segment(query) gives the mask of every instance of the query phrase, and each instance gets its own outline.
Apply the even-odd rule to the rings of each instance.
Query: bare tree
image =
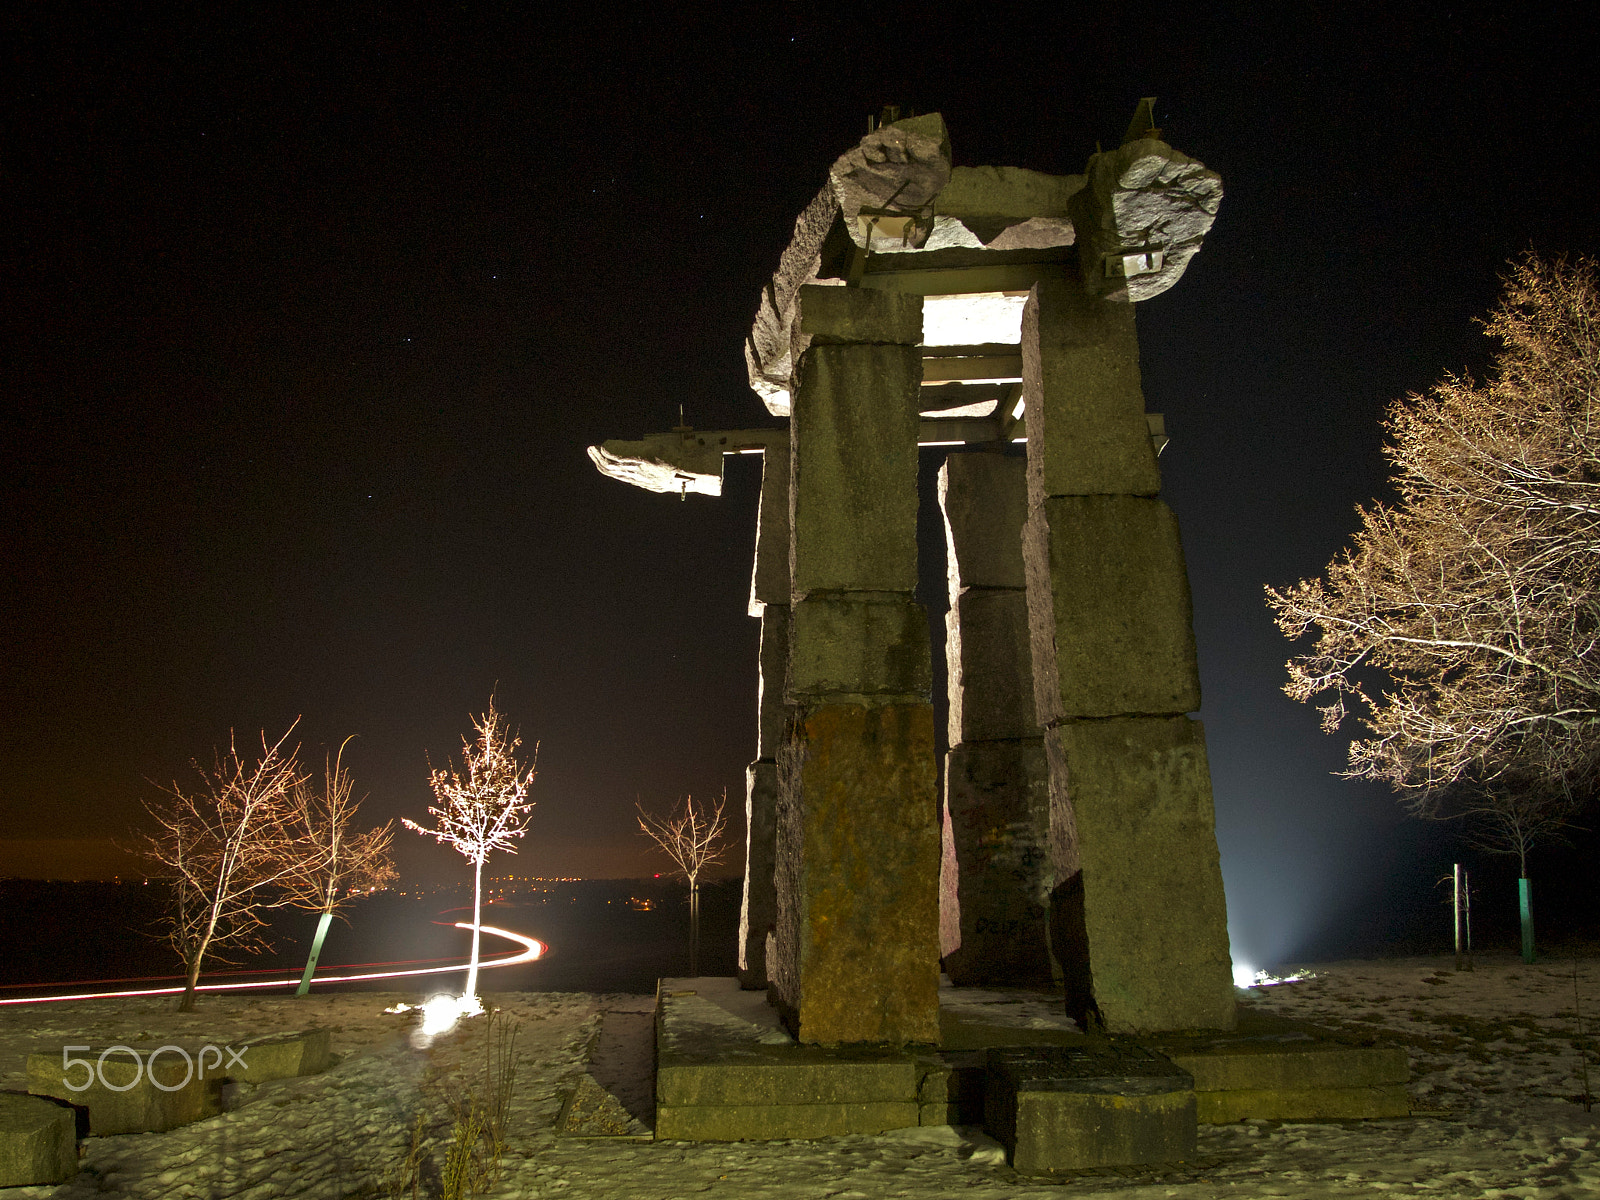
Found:
[[[294,726],[270,746],[263,731],[261,757],[252,764],[241,758],[231,735],[228,757],[217,754],[212,768],[194,764],[203,781],[200,787],[188,791],[175,783],[165,789],[166,800],[145,804],[159,831],[138,835],[139,851],[154,863],[154,873],[171,884],[173,905],[167,927],[169,940],[186,965],[186,984],[179,1010],[193,1011],[197,983],[203,962],[225,947],[255,953],[264,947],[262,910],[289,902],[284,886],[300,868],[305,853],[291,828],[292,794],[302,779],[294,748],[284,749]]]
[[[1303,702],[1324,695],[1323,729],[1335,733],[1353,708],[1370,735],[1350,742],[1348,776],[1386,780],[1417,816],[1473,816],[1482,830],[1525,861],[1528,848],[1559,830],[1593,788],[1600,762],[1600,300],[1592,260],[1546,262],[1530,254],[1510,268],[1502,300],[1483,326],[1500,347],[1485,382],[1450,374],[1425,396],[1414,394],[1392,405],[1385,426],[1398,501],[1360,510],[1362,528],[1323,577],[1266,593],[1281,630],[1292,639],[1315,633],[1313,649],[1288,661],[1287,694]]]
[[[380,888],[398,877],[389,853],[394,831],[392,821],[362,833],[351,829],[361,802],[353,799],[353,781],[342,763],[343,749],[352,738],[346,738],[336,758],[325,760],[324,781],[319,789],[303,778],[292,791],[293,827],[304,853],[299,870],[287,882],[290,900],[296,907],[319,914],[317,929],[296,995],[307,995],[332,918],[353,893]]]
[[[673,860],[689,886],[690,922],[690,975],[698,975],[698,944],[699,924],[698,879],[704,867],[721,861],[726,848],[720,844],[726,824],[724,813],[727,798],[725,790],[721,798],[709,813],[689,795],[666,817],[653,816],[637,803],[641,832],[648,836]]]
[[[450,846],[473,863],[475,880],[473,930],[470,967],[462,998],[476,997],[480,941],[482,868],[489,854],[497,850],[515,853],[514,841],[524,836],[533,802],[526,795],[536,776],[537,743],[530,763],[525,770],[515,758],[522,739],[507,729],[491,698],[487,711],[473,720],[477,741],[463,740],[463,778],[454,767],[430,770],[430,784],[440,804],[428,809],[438,826],[429,830],[406,818],[405,827]]]
[[[1512,268],[1503,300],[1484,327],[1502,345],[1486,384],[1450,375],[1426,396],[1413,395],[1391,407],[1387,423],[1399,502],[1366,509],[1352,548],[1329,566],[1326,577],[1267,592],[1281,630],[1294,639],[1316,630],[1315,648],[1289,661],[1286,693],[1301,701],[1329,693],[1323,728],[1337,730],[1353,703],[1372,736],[1351,743],[1349,775],[1384,779],[1425,807],[1461,779],[1493,780],[1505,775],[1565,781],[1569,791],[1585,791],[1600,759],[1600,301],[1592,261],[1546,263],[1530,256]]]

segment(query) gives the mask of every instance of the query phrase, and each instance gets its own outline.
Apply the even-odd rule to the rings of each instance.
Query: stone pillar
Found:
[[[796,335],[807,343],[796,368],[791,434],[790,549],[791,644],[785,693],[793,709],[778,762],[777,919],[771,997],[800,1042],[812,1043],[930,1043],[938,1041],[938,888],[939,854],[930,649],[925,612],[915,601],[921,298],[871,290],[812,285],[801,289]]]
[[[789,648],[789,448],[786,438],[769,444],[764,453],[756,548],[748,612],[761,620],[758,695],[759,712],[757,756],[746,769],[746,856],[739,939],[738,977],[743,988],[758,990],[768,988],[767,948],[776,925],[775,858],[776,851],[777,753],[784,736],[786,719],[785,678]]]
[[[1189,591],[1175,517],[1158,496],[1159,476],[1144,417],[1132,304],[1088,296],[1077,281],[1064,278],[1038,283],[1025,307],[1022,342],[1028,434],[1028,520],[1024,543],[1037,717],[1045,729],[1051,810],[1052,942],[1065,970],[1069,1011],[1080,1020],[1127,1033],[1232,1027],[1234,1008],[1225,908],[1202,726],[1185,715],[1200,706]]]
[[[1051,890],[1046,752],[1034,708],[1022,535],[1027,513],[1026,463],[1020,458],[985,452],[950,454],[939,473],[939,494],[946,532],[950,607],[947,617],[950,746],[945,773],[946,855],[941,880],[941,928],[951,940],[942,945],[946,972],[960,986],[1037,986],[1051,981],[1047,913]]]

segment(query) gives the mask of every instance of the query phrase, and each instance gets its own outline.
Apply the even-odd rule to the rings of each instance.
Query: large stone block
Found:
[[[1183,717],[1072,721],[1047,730],[1045,738],[1052,790],[1052,838],[1070,843],[1078,868],[1076,899],[1087,950],[1088,988],[1098,1020],[1113,1033],[1146,1033],[1171,1030],[1232,1028],[1235,1014],[1224,892],[1215,834],[1211,786],[1202,725]]]
[[[938,901],[939,845],[932,707],[926,703],[883,705],[827,704],[801,709],[781,759],[777,864],[778,916],[772,996],[798,1040],[808,1043],[935,1043],[938,1039]]]
[[[1035,1173],[1180,1161],[1195,1157],[1197,1136],[1195,1095],[1190,1077],[1162,1055],[1136,1047],[1099,1046],[1095,1048],[1037,1047],[990,1050],[984,1115],[985,1129],[1005,1146],[1012,1166],[1020,1173]]]
[[[770,441],[763,453],[763,475],[758,507],[757,533],[750,597],[747,610],[751,616],[760,617],[768,604],[788,606],[790,599],[789,572],[789,505],[788,494],[790,483],[789,444],[787,438]]]
[[[34,1095],[54,1097],[88,1111],[88,1132],[94,1136],[165,1131],[221,1112],[221,1086],[227,1074],[222,1051],[214,1047],[120,1046],[107,1047],[68,1047],[75,1062],[65,1064],[62,1051],[30,1054],[27,1061],[28,1091]]]
[[[817,590],[914,591],[916,586],[916,540],[920,357],[917,347],[889,345],[814,346],[800,361],[791,430],[791,595],[796,601]]]
[[[778,782],[775,761],[757,760],[746,768],[746,862],[740,918],[738,976],[741,986],[750,989],[764,989],[769,985],[766,955],[767,938],[776,925],[775,867]]]
[[[952,600],[964,587],[1024,588],[1026,584],[1021,539],[1028,513],[1025,459],[986,452],[952,453],[940,468],[938,479],[939,498],[945,525],[949,584]]]
[[[269,1035],[249,1040],[238,1047],[225,1065],[227,1078],[239,1082],[257,1083],[319,1073],[327,1069],[331,1061],[331,1033],[326,1027],[308,1030]]]
[[[1041,738],[1031,740],[983,742],[955,746],[946,756],[945,796],[953,845],[953,878],[942,880],[943,893],[952,897],[959,921],[959,948],[946,954],[945,971],[956,986],[1048,986],[1052,973],[1047,942],[1047,908],[1052,879],[1049,851],[1049,799],[1046,758]]]
[[[1031,512],[1024,540],[1037,719],[1042,724],[1065,718],[1190,712],[1201,705],[1190,595],[1176,518],[1160,499],[1126,496],[1052,497]]]
[[[47,1097],[0,1092],[0,1188],[61,1183],[75,1175],[79,1168],[76,1132],[76,1114],[71,1106]]]
[[[796,336],[805,342],[796,341],[795,358],[813,345],[860,343],[877,343],[916,346],[922,342],[922,296],[869,289],[810,284],[799,288]]]
[[[1033,688],[1028,602],[1022,590],[969,588],[956,597],[946,615],[947,638],[948,732],[950,743],[1038,736],[1039,729]]]
[[[1070,495],[1156,495],[1161,483],[1145,417],[1133,309],[1130,303],[1092,298],[1072,279],[1040,280],[1024,308],[1021,346],[1028,435],[1028,492],[1032,508],[1048,497]]]
[[[785,738],[785,722],[787,717],[786,680],[790,647],[791,608],[786,604],[766,606],[761,616],[761,638],[758,668],[758,742],[756,758],[774,759]]]
[[[900,594],[836,593],[810,596],[792,607],[790,654],[786,679],[786,697],[789,704],[846,699],[878,703],[925,700],[931,696],[931,650],[925,609]]]

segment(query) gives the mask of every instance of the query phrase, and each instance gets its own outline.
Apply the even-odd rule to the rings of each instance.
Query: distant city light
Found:
[[[183,986],[134,990],[81,993],[67,995],[0,999],[0,1006],[73,1000],[126,998],[181,994],[186,990]],[[538,960],[548,948],[543,942],[504,929],[481,925],[482,933],[496,935],[521,944],[525,950],[503,958],[480,963],[480,969],[485,970],[523,964]],[[469,963],[456,965],[420,968],[398,971],[315,977],[313,983],[361,982],[371,980],[461,972],[469,969]],[[299,986],[299,976],[293,978],[243,982],[202,984],[197,986],[196,991],[237,991]],[[473,927],[470,922],[455,922],[454,927],[470,931]]]

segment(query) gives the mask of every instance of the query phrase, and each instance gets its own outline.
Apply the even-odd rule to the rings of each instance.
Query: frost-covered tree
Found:
[[[515,841],[524,836],[533,803],[526,797],[536,774],[537,745],[526,769],[516,759],[522,739],[507,728],[491,697],[487,712],[473,719],[476,741],[463,738],[463,774],[452,767],[430,770],[429,782],[439,803],[428,810],[438,826],[430,830],[406,818],[404,826],[454,849],[474,865],[474,910],[470,965],[462,999],[475,998],[479,963],[482,868],[489,854],[498,850],[515,853]]]

